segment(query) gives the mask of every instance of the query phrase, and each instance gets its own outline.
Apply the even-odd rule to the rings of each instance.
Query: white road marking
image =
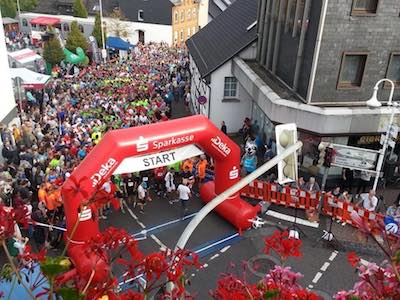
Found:
[[[336,257],[338,253],[337,251],[334,251],[329,258],[329,261],[333,261]]]
[[[162,247],[163,249],[167,249],[168,247],[161,242],[156,236],[152,234],[152,235],[149,236],[160,246],[160,250]]]
[[[316,284],[322,276],[322,273],[321,272],[317,272],[317,273],[312,281],[315,285]]]
[[[208,264],[206,263],[202,265],[202,268],[207,268],[208,266]]]
[[[218,253],[216,254],[209,258],[211,259],[209,259],[210,261],[220,256]]]
[[[331,262],[335,259],[339,252],[335,250],[336,251],[333,251],[328,259],[329,261],[324,262],[324,263],[320,269],[320,270],[321,271],[317,272],[312,281],[313,284],[316,284],[322,276],[324,271],[325,272],[326,272],[328,268],[331,264]],[[310,284],[308,287],[309,289],[313,288],[313,285]]]
[[[265,213],[268,215],[272,217],[290,222],[294,222],[295,218],[292,216],[280,213],[272,210],[269,210]],[[297,217],[296,219],[296,223],[300,225],[308,226],[310,227],[317,228],[319,227],[319,223],[315,222],[311,222],[307,220],[302,219]]]
[[[126,207],[129,213],[136,221],[139,225],[141,227],[144,229],[146,229],[146,226],[140,221],[139,221],[138,217],[137,217],[126,203],[124,200],[123,203]],[[169,248],[165,245],[165,244],[161,242],[161,240],[157,238],[154,234],[153,234],[149,236],[160,246],[160,250],[164,250]],[[142,232],[148,232],[144,230],[143,230]]]
[[[308,284],[308,288],[311,289],[314,287],[314,286],[310,284],[309,286]]]
[[[223,253],[227,251],[231,246],[232,245],[229,245],[225,247],[220,250],[221,253]]]
[[[329,262],[325,262],[323,266],[322,266],[320,270],[324,272],[325,272],[330,265],[330,263]]]
[[[360,259],[360,263],[365,266],[368,266],[370,262],[364,259]]]

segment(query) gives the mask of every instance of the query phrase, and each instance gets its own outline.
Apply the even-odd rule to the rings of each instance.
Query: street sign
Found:
[[[374,150],[352,147],[344,145],[335,144],[331,144],[334,150],[334,153],[332,161],[332,165],[353,169],[370,170],[375,169],[376,163],[378,156],[379,152]]]

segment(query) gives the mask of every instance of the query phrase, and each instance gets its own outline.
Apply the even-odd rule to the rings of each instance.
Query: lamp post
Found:
[[[20,17],[21,12],[20,8],[20,4],[19,0],[16,1],[17,6],[18,16],[19,30],[21,31],[22,26],[20,25],[22,25],[21,22],[21,15]]]
[[[105,62],[106,62],[107,52],[106,54],[105,43],[105,37],[104,32],[103,17],[102,0],[99,0],[100,19],[101,25],[102,44],[103,47],[102,48],[101,54],[104,61]]]
[[[385,81],[391,83],[391,89],[387,105],[391,107],[391,113],[389,123],[386,130],[386,135],[384,136],[383,145],[380,150],[380,154],[378,160],[374,182],[373,186],[373,190],[376,191],[377,186],[380,174],[383,164],[387,148],[391,140],[390,136],[392,132],[392,128],[394,119],[394,115],[396,111],[396,107],[398,107],[400,103],[393,102],[393,97],[395,86],[392,80],[384,78],[378,81],[375,85],[373,94],[370,100],[365,103],[370,107],[376,108],[382,106],[382,104],[377,98],[378,89],[380,84]]]

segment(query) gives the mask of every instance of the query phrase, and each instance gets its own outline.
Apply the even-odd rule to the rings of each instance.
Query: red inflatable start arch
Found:
[[[240,179],[240,150],[238,146],[210,122],[205,116],[192,116],[160,123],[111,131],[106,134],[101,141],[75,170],[64,184],[62,190],[67,226],[67,234],[70,236],[76,222],[80,219],[68,250],[70,256],[79,272],[93,269],[93,258],[84,253],[82,247],[83,242],[95,236],[99,231],[98,220],[96,213],[87,208],[81,211],[83,197],[89,199],[109,178],[125,158],[136,156],[141,156],[173,149],[192,144],[196,145],[213,158],[215,163],[215,181],[204,184],[201,188],[200,194],[203,201],[208,202],[234,184]],[[218,206],[215,210],[238,229],[247,229],[252,225],[248,220],[254,218],[257,213],[258,209],[243,201],[238,193]],[[96,277],[101,278],[108,270],[107,265],[103,264],[97,259]],[[90,184],[86,184],[84,192],[71,193],[82,180],[90,180]]]

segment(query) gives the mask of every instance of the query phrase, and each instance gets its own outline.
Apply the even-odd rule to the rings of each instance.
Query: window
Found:
[[[79,30],[83,33],[84,33],[84,29],[82,25],[80,23],[79,26]]]
[[[143,21],[144,19],[144,14],[143,10],[138,10],[138,21]]]
[[[196,16],[196,8],[193,8],[192,13],[192,17],[195,18]]]
[[[192,28],[192,34],[193,36],[196,32],[196,28],[194,25]]]
[[[389,79],[390,79],[395,83],[396,87],[400,87],[400,52],[396,52],[398,53],[392,53],[390,57],[387,73],[386,77]]]
[[[187,15],[187,19],[190,20],[191,16],[191,9],[188,9]]]
[[[28,23],[26,19],[22,19],[22,25],[23,27],[27,27],[28,25]]]
[[[340,70],[339,75],[338,88],[346,89],[347,88],[356,88],[361,87],[362,81],[367,59],[367,54],[363,53],[344,53]]]
[[[174,20],[176,24],[179,20],[179,15],[177,11],[176,11],[174,15]]]
[[[189,39],[191,35],[190,32],[190,28],[191,27],[187,28],[187,38]]]
[[[374,14],[376,14],[378,5],[378,0],[353,0],[352,15]]]
[[[184,40],[184,33],[183,28],[180,33],[180,41],[183,42]]]
[[[237,79],[234,77],[225,77],[224,88],[224,98],[232,98],[236,97],[237,93]]]
[[[69,24],[68,23],[64,23],[63,26],[63,31],[66,32],[70,31]]]
[[[185,18],[185,12],[183,11],[181,11],[181,22],[183,22]]]
[[[174,43],[176,44],[178,40],[178,31],[175,31],[174,34]]]

